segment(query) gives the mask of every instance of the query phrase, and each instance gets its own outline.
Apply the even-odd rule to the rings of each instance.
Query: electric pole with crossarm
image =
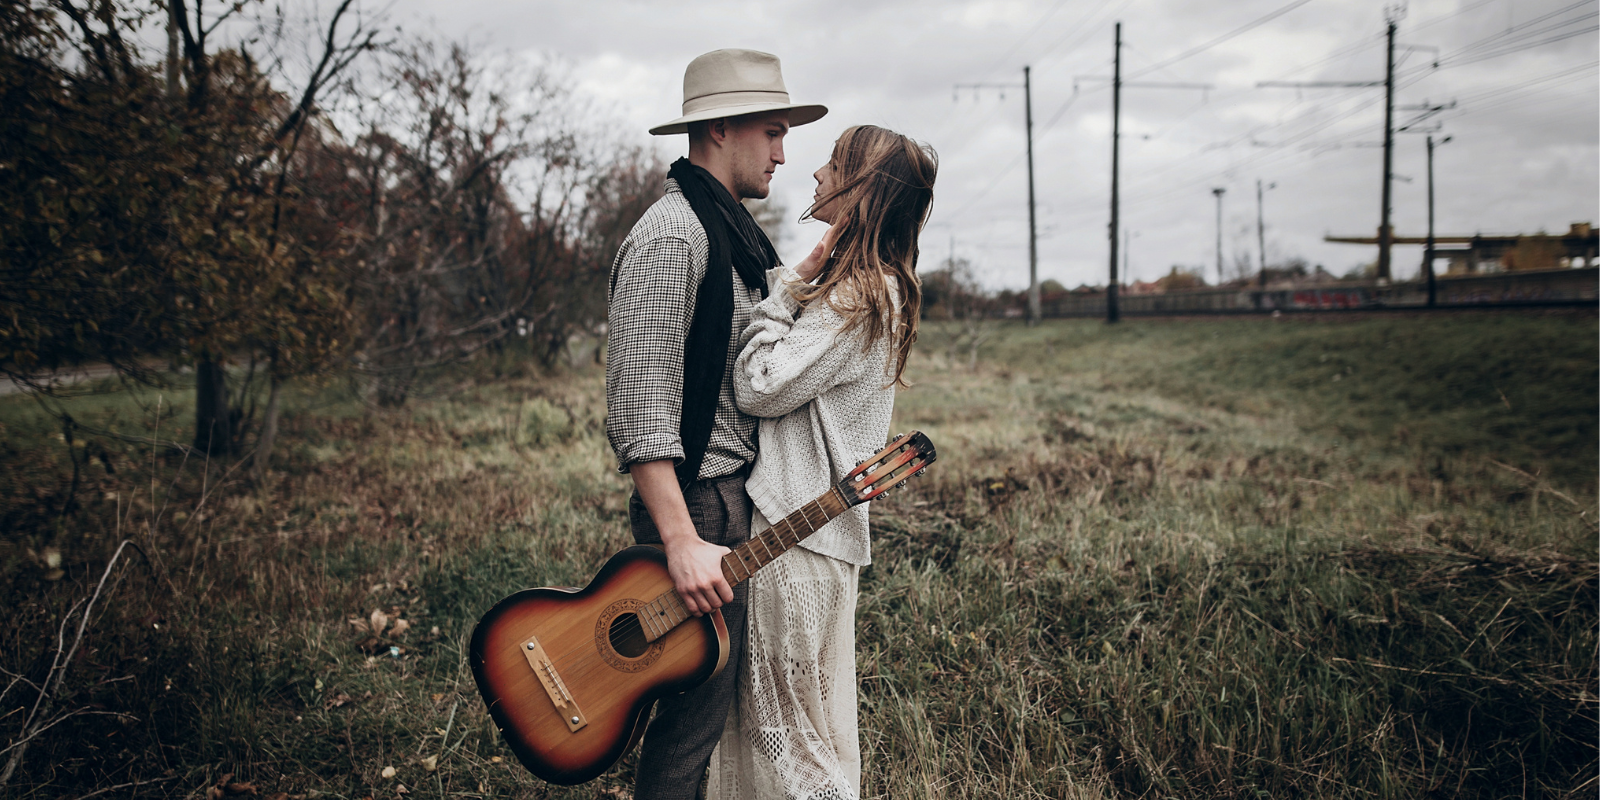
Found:
[[[1396,45],[1397,26],[1405,14],[1405,5],[1391,5],[1386,7],[1386,77],[1380,81],[1336,82],[1296,82],[1270,81],[1257,83],[1257,88],[1366,88],[1385,87],[1385,111],[1380,222],[1378,232],[1379,249],[1376,278],[1386,281],[1391,279],[1391,253],[1393,240],[1392,217],[1392,199],[1395,93],[1395,54],[1397,47],[1409,50],[1434,50],[1437,54],[1437,48],[1417,45]],[[1434,68],[1439,65],[1435,59]]]
[[[1193,89],[1205,91],[1215,88],[1210,84],[1157,82],[1124,82],[1121,77],[1122,26],[1118,21],[1114,28],[1114,70],[1110,80],[1113,88],[1112,111],[1112,150],[1109,237],[1110,244],[1109,271],[1109,280],[1107,288],[1107,323],[1115,323],[1120,320],[1118,258],[1118,245],[1120,225],[1120,126],[1121,92],[1124,87],[1133,88]],[[1074,80],[1106,80],[1104,76],[1079,76]]]
[[[1028,181],[1029,252],[1029,286],[1027,298],[1028,308],[1027,323],[1031,326],[1039,324],[1041,310],[1037,270],[1037,248],[1036,215],[1033,150],[1033,128],[1031,110],[1031,67],[1023,66],[1024,80],[1021,85],[988,83],[958,84],[953,88],[958,92],[962,89],[971,89],[977,91],[984,89],[998,89],[1003,99],[1005,89],[1023,88],[1025,100],[1025,120]]]

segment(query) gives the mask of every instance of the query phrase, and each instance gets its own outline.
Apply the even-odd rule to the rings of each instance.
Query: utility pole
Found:
[[[1107,289],[1107,323],[1116,323],[1120,320],[1119,298],[1118,251],[1118,232],[1120,228],[1119,172],[1120,168],[1120,100],[1122,88],[1135,88],[1196,89],[1207,91],[1215,87],[1210,84],[1158,82],[1125,82],[1121,80],[1120,53],[1122,44],[1121,33],[1121,23],[1117,21],[1115,25],[1114,54],[1114,72],[1110,79],[1113,90],[1112,115],[1113,119],[1110,214],[1108,237],[1110,242],[1109,273],[1109,283]],[[1105,76],[1079,76],[1074,80],[1106,80]]]
[[[1109,281],[1107,289],[1107,323],[1116,323],[1120,320],[1119,297],[1119,278],[1117,266],[1118,250],[1117,246],[1120,207],[1119,192],[1120,99],[1122,83],[1120,72],[1121,26],[1120,20],[1115,25],[1113,88],[1113,116],[1111,182],[1109,233],[1110,245]]]
[[[1218,286],[1223,282],[1223,239],[1222,230],[1223,208],[1223,195],[1227,189],[1220,187],[1211,189],[1216,199],[1216,254],[1217,276]]]
[[[1003,100],[1005,89],[1023,88],[1025,96],[1025,122],[1028,175],[1029,247],[1029,268],[1030,280],[1028,292],[1028,314],[1027,325],[1032,326],[1038,324],[1041,314],[1039,290],[1037,275],[1037,251],[1036,214],[1031,105],[1031,66],[1023,66],[1024,82],[1020,84],[984,83],[956,84],[954,88],[957,98],[961,89],[972,89],[975,93],[984,89],[998,89]]]
[[[1037,254],[1036,215],[1031,104],[1031,66],[1024,66],[1025,115],[1027,148],[1029,229],[1029,259],[1030,279],[1028,295],[1028,326],[1034,326],[1039,323],[1041,315],[1039,287],[1037,276]]]
[[[1258,284],[1262,289],[1266,287],[1266,271],[1267,267],[1265,255],[1263,198],[1265,189],[1275,188],[1275,183],[1264,185],[1258,178],[1256,182],[1258,207],[1258,245],[1259,261]]]
[[[1431,134],[1426,138],[1427,150],[1427,172],[1428,217],[1427,238],[1423,266],[1423,270],[1427,286],[1427,307],[1436,307],[1436,281],[1434,269],[1435,245],[1435,228],[1434,224],[1435,214],[1434,173],[1433,167],[1435,142]],[[1448,143],[1452,137],[1446,135],[1438,144]]]
[[[1388,281],[1391,277],[1391,255],[1393,232],[1391,223],[1394,131],[1394,88],[1395,39],[1399,18],[1403,12],[1399,7],[1391,5],[1388,9],[1386,34],[1387,46],[1387,60],[1385,84],[1385,118],[1383,160],[1382,206],[1379,233],[1379,250],[1376,272],[1378,281]]]
[[[1417,45],[1396,45],[1397,26],[1405,14],[1405,6],[1397,4],[1386,6],[1386,73],[1383,81],[1341,82],[1291,82],[1275,81],[1257,82],[1257,88],[1365,88],[1382,86],[1385,90],[1385,116],[1380,223],[1378,233],[1379,252],[1377,263],[1377,278],[1386,281],[1391,278],[1391,252],[1393,237],[1391,220],[1392,206],[1393,152],[1394,146],[1395,54],[1397,47],[1412,50],[1434,50],[1437,54],[1437,48]],[[1437,55],[1433,68],[1438,67]]]

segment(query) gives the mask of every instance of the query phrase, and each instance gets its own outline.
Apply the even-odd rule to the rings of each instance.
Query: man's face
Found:
[[[785,163],[783,140],[789,128],[787,109],[732,118],[727,121],[728,136],[724,145],[729,149],[733,186],[737,197],[761,199],[769,196],[770,184],[776,166]]]

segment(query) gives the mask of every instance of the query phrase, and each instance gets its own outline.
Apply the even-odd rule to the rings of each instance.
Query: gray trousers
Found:
[[[721,607],[729,638],[728,661],[722,672],[705,683],[685,693],[659,699],[642,743],[634,796],[636,800],[694,800],[713,751],[720,738],[736,693],[746,637],[746,584],[734,587],[735,600]],[[744,488],[749,469],[742,469],[732,475],[693,482],[683,489],[688,512],[701,538],[715,544],[731,547],[749,539],[752,504]],[[661,544],[661,536],[637,492],[630,498],[629,513],[633,536],[639,544]]]

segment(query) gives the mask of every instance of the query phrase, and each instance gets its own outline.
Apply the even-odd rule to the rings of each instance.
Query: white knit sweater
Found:
[[[775,522],[822,494],[864,459],[882,449],[888,437],[895,394],[890,370],[890,337],[883,337],[864,350],[865,331],[860,328],[842,335],[845,319],[819,297],[802,310],[788,288],[803,281],[793,269],[781,266],[767,273],[771,295],[753,309],[751,322],[742,335],[734,375],[735,398],[741,411],[760,418],[758,455],[746,489],[765,519]],[[871,562],[867,503],[854,507],[802,542],[800,547],[862,567]],[[898,294],[890,281],[891,298]]]

